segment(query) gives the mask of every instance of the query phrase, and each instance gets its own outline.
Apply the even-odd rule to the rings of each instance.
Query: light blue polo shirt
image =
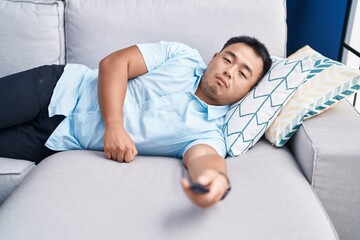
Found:
[[[129,80],[123,108],[124,112],[124,127],[135,143],[140,155],[147,155],[168,156],[181,158],[187,149],[196,144],[207,144],[213,147],[221,156],[225,157],[226,151],[224,137],[222,129],[228,106],[211,106],[202,101],[194,95],[206,66],[198,52],[184,44],[171,42],[161,42],[149,44],[141,44],[137,45],[143,56],[148,70],[146,74]],[[54,131],[45,144],[48,148],[59,151],[77,149],[103,150],[103,143],[104,125],[99,108],[97,92],[98,69],[92,70],[83,65],[73,64],[67,64],[62,75],[55,88],[49,107],[49,116],[64,115],[65,118]]]

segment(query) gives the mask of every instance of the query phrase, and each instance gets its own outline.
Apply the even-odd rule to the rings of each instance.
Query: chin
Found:
[[[229,105],[232,104],[228,101],[220,101],[222,100],[218,101],[220,100],[216,101],[216,103],[212,105],[219,106]]]

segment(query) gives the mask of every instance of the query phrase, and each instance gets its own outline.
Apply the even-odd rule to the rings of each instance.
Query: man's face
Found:
[[[230,45],[224,49],[219,53],[215,54],[202,77],[200,84],[195,94],[203,101],[211,105],[228,105],[236,102],[245,96],[257,82],[262,71],[263,63],[262,59],[252,50],[252,48],[243,43],[237,43]]]

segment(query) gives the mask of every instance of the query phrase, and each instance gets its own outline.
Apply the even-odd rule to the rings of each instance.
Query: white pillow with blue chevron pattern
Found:
[[[325,57],[320,54],[307,45],[289,57],[289,59],[296,60],[313,60],[314,66],[307,78],[305,83],[299,87],[294,95],[281,111],[275,120],[266,132],[265,136],[268,141],[279,147],[283,146],[297,130],[304,120],[319,114],[335,104],[351,95],[360,89],[360,70],[352,69],[338,62]]]
[[[273,58],[273,63],[269,71],[251,91],[242,99],[236,103],[231,105],[225,119],[224,132],[227,147],[227,151],[230,156],[237,156],[245,152],[257,142],[265,132],[284,105],[289,100],[296,90],[304,81],[312,68],[312,61],[292,60],[277,58]]]

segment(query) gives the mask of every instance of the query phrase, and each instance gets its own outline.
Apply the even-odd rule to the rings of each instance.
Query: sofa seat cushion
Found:
[[[181,161],[175,158],[138,156],[132,163],[124,164],[104,159],[102,152],[84,151],[69,151],[56,154],[44,160],[5,203],[0,210],[0,235],[7,239],[48,239],[159,239],[314,239],[337,239],[331,223],[318,200],[286,147],[277,149],[262,139],[252,150],[236,158],[228,158],[229,176],[232,182],[232,191],[226,199],[209,209],[201,209],[190,202],[180,187],[180,180],[183,169]]]
[[[0,206],[4,200],[10,195],[23,180],[35,167],[34,163],[29,161],[6,158],[0,158]]]

